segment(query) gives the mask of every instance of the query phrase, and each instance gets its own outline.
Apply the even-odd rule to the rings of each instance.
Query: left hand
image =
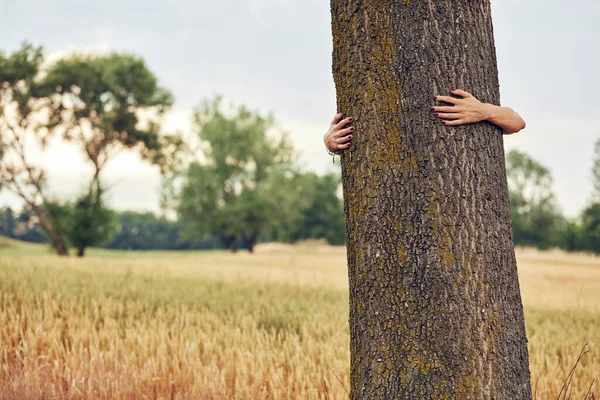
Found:
[[[462,98],[458,98],[447,96],[436,96],[434,100],[451,104],[454,106],[434,106],[430,109],[434,111],[436,116],[440,118],[445,125],[458,125],[474,123],[488,119],[489,115],[488,109],[489,105],[481,102],[469,93],[459,89],[451,89],[449,92]]]

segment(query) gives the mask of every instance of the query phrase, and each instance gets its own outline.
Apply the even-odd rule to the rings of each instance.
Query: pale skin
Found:
[[[503,129],[503,134],[513,134],[525,128],[526,124],[519,114],[509,107],[497,106],[480,101],[466,91],[458,89],[451,89],[450,93],[461,98],[446,96],[435,96],[434,100],[441,103],[445,103],[449,105],[432,106],[431,110],[434,114],[444,125],[453,126],[488,121]],[[344,114],[340,113],[334,117],[328,130],[324,136],[324,144],[331,153],[338,153],[350,147],[355,128],[347,125],[353,121],[353,117],[342,118]]]

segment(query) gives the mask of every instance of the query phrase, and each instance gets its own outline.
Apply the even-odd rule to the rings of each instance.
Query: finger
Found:
[[[336,139],[336,143],[340,144],[348,142],[353,139],[351,135],[347,135],[349,136],[344,136],[340,138]]]
[[[430,110],[437,112],[455,112],[460,111],[457,107],[453,106],[435,106],[430,108],[432,109]]]
[[[339,137],[347,135],[355,131],[355,127],[351,127],[349,128],[343,129],[339,131],[335,134],[335,137]]]
[[[351,146],[351,142],[349,142],[345,144],[338,144],[337,147],[339,149],[346,149],[350,147]]]
[[[454,120],[443,120],[442,122],[446,125],[460,125],[465,124],[468,122],[463,119],[458,119]]]
[[[353,121],[353,118],[351,117],[349,117],[342,120],[336,124],[336,128],[340,129],[343,128],[344,128],[344,126]]]
[[[445,119],[459,119],[461,116],[461,114],[457,113],[436,113],[435,115],[440,118]]]
[[[463,90],[459,89],[452,89],[449,91],[453,94],[460,96],[464,98],[468,98],[473,97],[471,94]]]
[[[433,98],[437,101],[444,102],[452,104],[457,104],[459,103],[461,99],[457,99],[449,96],[437,96]]]
[[[343,115],[343,113],[338,113],[340,114],[336,114],[333,119],[331,123],[333,125],[337,124],[337,122],[338,124]]]

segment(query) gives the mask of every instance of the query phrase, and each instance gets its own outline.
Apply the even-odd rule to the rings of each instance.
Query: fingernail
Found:
[[[354,131],[355,129],[355,127],[352,127],[351,130]]]
[[[436,96],[434,97],[432,98],[437,101],[437,96]]]
[[[353,121],[353,118],[349,118],[349,121]]]
[[[435,116],[439,116],[439,112],[438,114],[436,111]]]
[[[349,139],[352,139],[352,135],[351,136],[350,134]]]
[[[432,109],[430,110],[435,111],[435,108],[433,107],[430,108]]]
[[[450,91],[455,91],[456,89],[455,88],[451,88]]]

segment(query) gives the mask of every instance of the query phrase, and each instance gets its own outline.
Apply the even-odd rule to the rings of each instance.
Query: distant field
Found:
[[[256,254],[215,252],[113,252],[93,249],[87,259],[60,259],[47,253],[46,247],[0,239],[0,399],[86,398],[95,399],[346,399],[349,386],[349,351],[347,274],[344,248],[321,246],[288,246],[267,244],[258,246]],[[573,379],[571,399],[582,399],[595,378],[593,390],[598,399],[600,375],[600,259],[591,256],[518,249],[517,253],[531,360],[532,385],[537,384],[537,399],[555,399],[585,342],[590,351],[582,360]]]

